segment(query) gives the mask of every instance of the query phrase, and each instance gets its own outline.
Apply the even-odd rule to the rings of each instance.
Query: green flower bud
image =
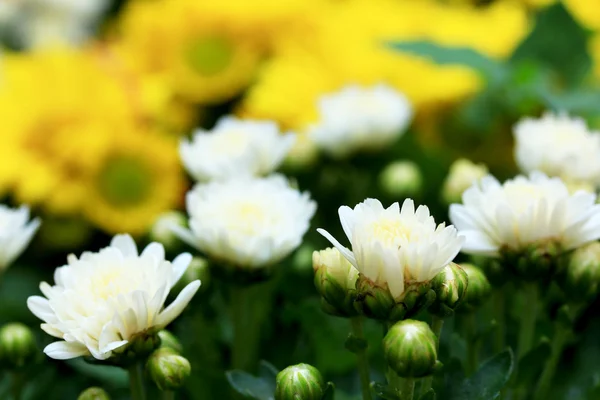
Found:
[[[97,387],[90,387],[84,391],[78,396],[77,400],[110,400],[110,396],[101,388]]]
[[[191,374],[191,367],[189,361],[171,348],[163,347],[155,351],[148,359],[146,366],[148,373],[159,389],[164,390],[175,390],[181,387],[186,379]]]
[[[574,251],[571,256],[564,272],[564,278],[558,280],[559,284],[571,299],[577,301],[589,301],[594,299],[598,294],[600,282],[600,242],[592,242],[581,247]]]
[[[186,216],[182,212],[176,211],[169,211],[159,215],[152,226],[149,235],[151,240],[162,243],[167,250],[177,250],[181,245],[179,238],[173,233],[172,226],[178,226],[186,228],[187,224]]]
[[[401,297],[394,299],[389,291],[387,285],[381,286],[376,284],[360,273],[356,286],[356,293],[355,306],[361,314],[374,319],[393,322],[408,318],[429,307],[435,299],[435,294],[431,289],[431,282],[406,282],[404,291]]]
[[[446,204],[459,203],[461,202],[463,192],[468,188],[476,181],[488,174],[488,168],[483,164],[476,164],[469,160],[465,159],[458,159],[451,165],[449,173],[443,185],[441,196],[443,200]]]
[[[422,191],[423,183],[423,177],[420,168],[416,163],[409,161],[399,161],[388,164],[379,175],[379,184],[384,192],[391,196],[398,197],[413,197]]]
[[[170,292],[175,296],[190,283],[196,280],[200,280],[202,283],[199,289],[200,292],[204,291],[209,286],[210,278],[210,270],[208,261],[201,257],[193,257],[190,264],[182,276]]]
[[[23,324],[19,323],[9,323],[0,328],[0,365],[10,369],[16,369],[24,367],[36,359],[38,353],[35,338],[31,330]]]
[[[323,396],[325,388],[325,382],[320,372],[314,366],[302,363],[292,366],[290,366],[279,372],[276,378],[275,400],[321,400]]]
[[[440,365],[437,359],[437,338],[427,323],[413,320],[405,320],[396,323],[389,330],[383,339],[384,353],[387,362],[390,368],[400,377],[417,378],[428,376],[432,374]]]
[[[357,314],[354,305],[354,301],[356,293],[356,284],[359,274],[357,270],[345,259],[337,249],[333,248],[328,248],[324,250],[313,252],[313,266],[315,274],[314,281],[316,289],[322,297],[331,307],[325,307],[324,310],[329,313],[340,316],[352,316]]]
[[[484,273],[477,267],[471,264],[462,264],[461,267],[464,270],[468,277],[468,285],[466,295],[461,305],[460,310],[462,312],[471,312],[478,307],[489,297],[492,288]]]
[[[532,244],[521,250],[516,251],[508,248],[501,249],[501,263],[503,267],[511,270],[514,274],[523,279],[529,281],[537,281],[550,278],[557,270],[560,262],[561,254],[561,248],[556,242],[548,240],[544,242]]]
[[[179,353],[183,352],[183,347],[176,336],[170,332],[166,330],[162,330],[158,332],[158,336],[161,342],[160,347],[170,348],[175,351]]]
[[[436,298],[432,305],[428,309],[431,313],[442,318],[454,315],[454,311],[459,307],[466,294],[469,283],[468,277],[465,271],[458,265],[454,263],[449,263],[441,272],[437,274],[431,282],[433,291],[436,293]]]

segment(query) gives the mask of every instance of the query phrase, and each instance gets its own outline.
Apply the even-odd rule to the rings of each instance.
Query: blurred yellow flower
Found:
[[[464,98],[479,89],[480,81],[475,73],[466,68],[455,66],[440,66],[413,55],[391,51],[384,46],[384,41],[424,39],[450,46],[471,47],[489,56],[502,58],[508,56],[529,28],[524,7],[500,3],[485,8],[455,7],[433,1],[383,0],[375,2],[366,0],[350,0],[321,7],[315,17],[313,29],[308,31],[300,38],[293,37],[279,42],[275,56],[263,69],[257,82],[250,90],[239,110],[246,117],[270,118],[279,121],[284,127],[300,131],[315,118],[316,99],[324,93],[336,90],[350,83],[368,85],[384,82],[405,93],[417,109]]]
[[[149,229],[158,215],[183,204],[185,185],[177,151],[177,142],[172,138],[167,138],[163,135],[133,129],[129,131],[115,132],[102,160],[94,171],[82,181],[86,196],[81,208],[85,217],[104,230],[112,233],[127,232],[133,235],[143,234]]]
[[[6,155],[0,161],[0,190],[12,191],[17,201],[42,207],[48,212],[61,215],[84,215],[97,226],[112,233],[126,231],[136,234],[142,233],[159,213],[175,206],[183,189],[182,172],[179,167],[176,139],[153,133],[151,109],[143,106],[137,79],[126,80],[94,52],[56,49],[42,52],[7,55],[3,63],[3,81],[0,90],[0,116],[3,122],[3,146],[0,155]]]
[[[216,2],[201,0],[157,0],[152,2],[134,1],[127,6],[121,21],[120,32],[122,36],[120,45],[136,59],[140,68],[145,71],[162,74],[179,95],[194,103],[211,104],[223,102],[236,96],[250,84],[269,45],[273,28],[268,27],[280,26],[295,14],[291,11],[302,8],[300,1],[292,1],[289,9],[275,1],[262,0],[270,4],[260,7],[236,0],[231,2]]]
[[[600,2],[591,0],[564,0],[563,3],[572,15],[584,26],[589,29],[597,30],[600,29]]]

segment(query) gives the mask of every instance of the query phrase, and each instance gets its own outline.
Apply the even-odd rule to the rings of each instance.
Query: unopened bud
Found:
[[[391,163],[385,167],[379,176],[379,184],[385,193],[391,196],[398,197],[413,197],[421,193],[423,185],[423,177],[420,168],[416,163],[409,161],[400,161]]]
[[[560,285],[570,298],[576,301],[589,301],[594,299],[598,294],[600,282],[600,242],[592,242],[581,247],[573,252],[567,265],[564,278],[559,280]]]
[[[23,324],[19,323],[10,323],[0,328],[0,364],[5,367],[11,369],[16,369],[24,367],[34,360],[38,354],[35,338],[31,330]]]
[[[449,173],[443,185],[442,192],[442,199],[446,204],[459,203],[461,202],[462,195],[466,189],[470,187],[473,183],[487,175],[488,171],[487,167],[483,164],[476,164],[466,159],[458,159],[451,165]]]
[[[170,348],[175,351],[179,353],[183,352],[183,347],[178,339],[175,335],[168,331],[164,329],[158,332],[158,336],[161,341],[160,347]]]
[[[469,281],[466,272],[458,265],[452,262],[434,277],[431,283],[432,290],[436,293],[436,298],[432,305],[428,309],[431,313],[442,318],[454,315],[454,311],[459,307],[467,292]]]
[[[296,135],[296,140],[290,151],[288,153],[284,161],[284,167],[292,171],[300,171],[308,169],[316,163],[319,154],[318,149],[314,142],[310,138],[308,134],[303,134],[299,135]]]
[[[163,347],[155,351],[148,359],[146,366],[148,373],[159,389],[164,390],[175,390],[181,387],[191,372],[191,367],[189,361],[171,348]]]
[[[418,378],[431,375],[438,368],[440,364],[437,360],[437,339],[427,323],[413,320],[406,320],[395,323],[383,338],[384,354],[387,362],[390,368],[400,377],[413,378]]]
[[[308,364],[301,363],[293,366],[289,366],[277,374],[276,381],[275,400],[321,400],[323,396],[325,388],[325,382],[320,372],[314,367]]]
[[[163,244],[167,250],[173,250],[178,248],[181,244],[179,238],[173,233],[172,226],[186,227],[187,220],[184,214],[178,211],[168,211],[158,216],[152,226],[150,233],[150,239],[153,241],[159,242]]]
[[[491,285],[483,272],[475,266],[471,264],[462,264],[461,267],[464,270],[468,277],[468,285],[466,295],[461,305],[460,311],[471,312],[482,304],[489,296],[491,292]]]
[[[345,316],[352,316],[357,314],[354,306],[354,302],[356,291],[356,283],[359,273],[342,255],[336,248],[328,248],[327,249],[313,252],[313,266],[315,274],[314,281],[316,289],[322,297],[331,307],[335,311],[334,315]],[[328,308],[325,308],[326,311],[332,311]]]
[[[77,399],[78,400],[110,400],[110,396],[108,395],[106,391],[101,388],[97,387],[90,387],[82,392]]]

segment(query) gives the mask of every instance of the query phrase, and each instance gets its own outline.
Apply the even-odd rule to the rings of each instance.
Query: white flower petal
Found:
[[[188,304],[199,288],[201,284],[200,280],[197,280],[190,283],[182,290],[174,301],[164,310],[158,315],[156,323],[159,327],[163,328],[170,324],[177,316],[179,316],[184,309]]]
[[[86,347],[86,346],[80,343],[67,342],[63,341],[58,341],[50,344],[44,348],[44,353],[51,358],[59,360],[65,360],[70,359],[89,354],[89,352]]]

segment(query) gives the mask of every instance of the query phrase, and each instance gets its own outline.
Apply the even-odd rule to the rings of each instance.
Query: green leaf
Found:
[[[415,41],[395,41],[388,44],[394,50],[408,53],[430,59],[437,64],[444,65],[460,65],[471,68],[488,78],[498,79],[506,74],[506,66],[501,62],[490,58],[470,48],[460,47],[448,47],[432,42],[421,40]]]
[[[586,32],[574,19],[559,1],[538,13],[534,29],[515,51],[511,60],[536,60],[550,67],[559,74],[568,85],[575,85],[581,81],[590,69],[592,62],[587,50],[587,44],[588,36]]]
[[[429,389],[429,390],[419,397],[419,400],[436,400],[436,394],[434,390],[433,389]]]
[[[511,349],[507,349],[491,358],[483,363],[480,368],[472,377],[465,380],[452,388],[447,400],[491,400],[497,398],[509,379],[513,369],[514,359],[513,353]]]
[[[376,382],[372,382],[371,387],[374,393],[379,397],[385,400],[400,400],[400,398],[396,391],[392,388],[391,388],[386,384]]]
[[[324,392],[321,400],[333,400],[334,398],[335,390],[335,386],[332,382],[328,382],[327,385],[327,386]]]
[[[226,372],[227,379],[231,386],[239,393],[247,398],[259,400],[274,400],[275,387],[276,383],[275,381],[278,370],[272,365],[264,360],[260,362],[258,377],[253,376],[247,372],[236,370]]]
[[[517,385],[535,385],[543,369],[547,359],[550,357],[551,352],[551,348],[548,342],[546,340],[523,356],[523,358],[519,361],[518,366],[519,373],[517,379]]]

